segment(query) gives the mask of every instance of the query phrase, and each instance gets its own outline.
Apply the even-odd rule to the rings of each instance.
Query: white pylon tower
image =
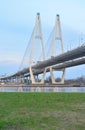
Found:
[[[57,41],[60,41],[60,44],[62,53],[64,53],[64,49],[63,45],[62,34],[60,20],[60,16],[58,15],[56,15],[56,19],[54,29],[53,39],[52,44],[52,58],[54,55],[55,51],[56,47],[55,49],[55,43],[56,45]],[[62,77],[60,82],[56,82],[54,77],[53,70],[52,66],[50,66],[50,72],[51,76],[52,84],[63,84],[64,82],[65,73],[65,69],[61,70],[62,72]]]
[[[36,39],[40,39],[41,43],[42,51],[43,58],[42,56],[43,60],[45,60],[45,56],[44,47],[43,39],[42,30],[40,17],[40,13],[37,13],[36,20],[34,28],[33,36],[32,43],[32,47],[30,57],[29,66],[30,76],[31,82],[32,84],[36,84],[40,83],[43,84],[44,83],[45,73],[46,73],[46,69],[44,69],[43,75],[41,81],[39,82],[35,81],[35,76],[33,75],[32,62],[34,54],[34,48]],[[39,34],[36,33],[39,32]]]

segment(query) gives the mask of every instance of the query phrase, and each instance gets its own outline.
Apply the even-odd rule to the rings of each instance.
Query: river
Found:
[[[85,92],[85,87],[0,87],[0,92]]]

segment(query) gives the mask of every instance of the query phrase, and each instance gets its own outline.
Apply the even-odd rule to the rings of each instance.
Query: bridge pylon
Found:
[[[41,48],[42,53],[42,57],[44,61],[45,60],[45,56],[44,45],[42,31],[41,21],[40,17],[40,13],[37,13],[36,20],[34,28],[33,37],[32,42],[31,55],[30,53],[29,65],[30,79],[32,84],[43,84],[44,82],[46,70],[45,68],[43,74],[41,81],[40,82],[36,81],[36,77],[35,79],[36,76],[33,74],[32,61],[33,63],[34,49],[35,45],[36,47],[35,43],[36,39],[39,39],[41,43],[41,46],[42,50]],[[37,52],[38,54],[38,49],[40,48],[37,48]],[[39,31],[39,35],[38,33]]]
[[[55,45],[57,42],[58,40],[60,42],[61,50],[62,55],[64,52],[63,42],[62,37],[62,33],[60,20],[60,16],[58,15],[56,15],[55,26],[54,24],[54,28],[53,32],[54,30],[53,34],[52,47],[52,59],[55,55],[55,48],[56,50]],[[53,67],[54,66],[50,66],[50,72],[51,76],[52,84],[63,84],[64,82],[64,80],[66,69],[60,70],[58,71],[62,71],[62,75],[61,80],[60,82],[56,82],[54,77],[53,70],[54,72]],[[56,71],[57,71],[57,70],[56,69]]]

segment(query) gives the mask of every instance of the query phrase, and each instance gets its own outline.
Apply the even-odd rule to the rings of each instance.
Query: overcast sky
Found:
[[[55,21],[55,17],[57,13],[58,15],[59,13],[61,22],[62,28],[63,37],[64,45],[65,49],[69,49],[81,45],[81,43],[85,41],[85,0],[69,0],[71,1],[66,0],[62,1],[63,0],[51,0],[53,1],[47,0],[0,0],[0,75],[4,74],[8,74],[13,73],[17,71],[19,67],[26,48],[29,40],[31,36],[35,22],[36,14],[38,12],[40,12],[41,19],[43,31],[44,42],[46,43],[47,40],[53,28]],[[66,78],[74,78],[85,75],[85,65],[81,65],[83,66],[74,67],[67,69]]]

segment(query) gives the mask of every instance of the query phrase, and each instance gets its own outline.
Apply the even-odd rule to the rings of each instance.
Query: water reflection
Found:
[[[85,87],[0,87],[0,92],[85,92]]]

